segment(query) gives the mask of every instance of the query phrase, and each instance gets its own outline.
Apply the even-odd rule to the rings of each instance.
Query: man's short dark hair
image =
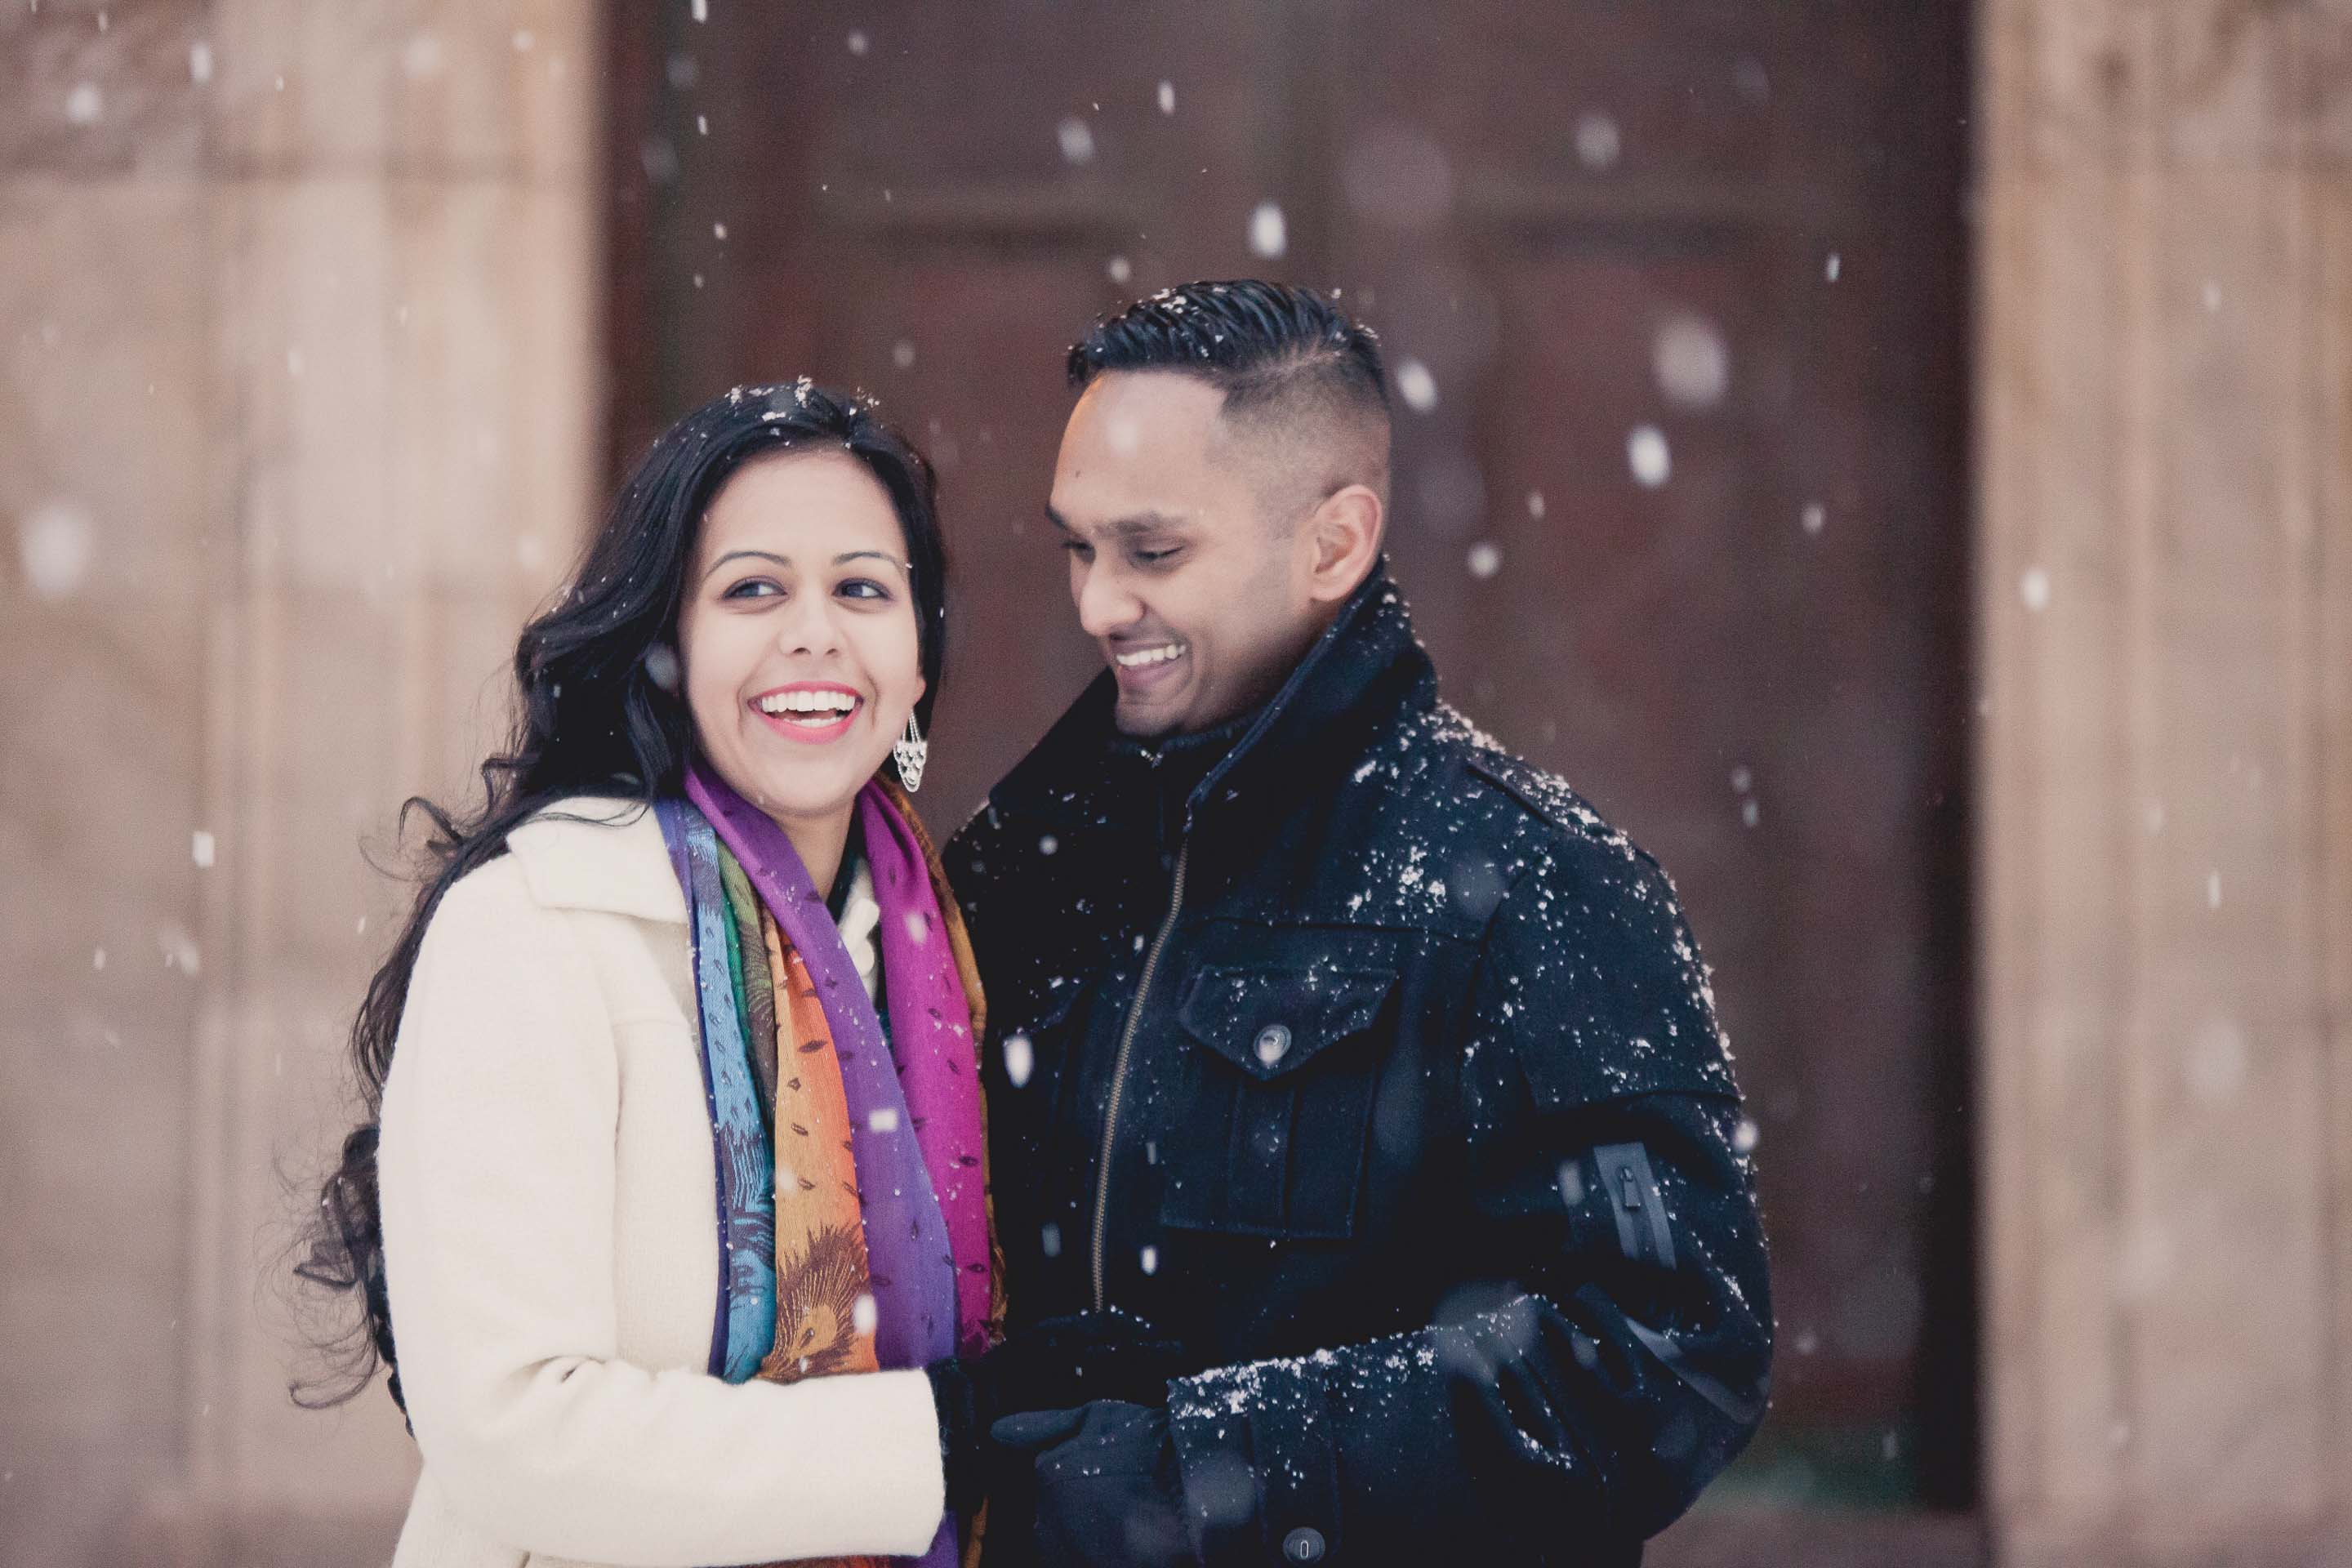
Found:
[[[1226,416],[1244,416],[1298,398],[1386,422],[1391,409],[1376,335],[1315,291],[1261,280],[1204,280],[1159,291],[1099,321],[1067,354],[1070,384],[1081,389],[1105,372],[1161,370],[1189,375],[1224,390]]]

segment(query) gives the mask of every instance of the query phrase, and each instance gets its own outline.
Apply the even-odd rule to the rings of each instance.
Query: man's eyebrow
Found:
[[[1184,527],[1189,520],[1182,515],[1158,511],[1145,511],[1115,520],[1106,525],[1108,531],[1124,539]],[[1045,516],[1054,526],[1065,532],[1074,534],[1079,532],[1049,503],[1045,509]]]

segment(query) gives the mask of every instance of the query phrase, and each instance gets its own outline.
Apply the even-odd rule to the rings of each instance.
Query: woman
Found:
[[[524,631],[515,658],[524,711],[512,754],[488,763],[488,807],[465,826],[437,812],[440,865],[362,1010],[353,1038],[370,1111],[326,1188],[310,1276],[365,1295],[373,1351],[389,1363],[425,1461],[394,1564],[699,1563],[904,1555],[943,1565],[977,1546],[982,1438],[993,1415],[1156,1384],[1165,1355],[1116,1319],[1067,1320],[996,1350],[1003,1282],[990,1229],[975,1050],[985,1015],[955,904],[904,793],[918,788],[946,636],[944,559],[928,465],[864,406],[802,384],[728,393],[665,433],[630,480],[566,595]]]

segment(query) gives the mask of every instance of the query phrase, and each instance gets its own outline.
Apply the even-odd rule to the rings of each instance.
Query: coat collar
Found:
[[[583,795],[556,802],[509,833],[508,848],[520,864],[532,897],[544,907],[608,911],[651,921],[682,924],[688,920],[687,905],[655,814],[642,800]]]
[[[1435,703],[1435,668],[1412,632],[1409,612],[1382,560],[1221,763],[1194,788],[1185,811],[1194,818],[1212,804],[1268,790],[1288,796],[1314,793],[1344,768],[1355,766],[1373,736],[1403,708]],[[1090,781],[1107,798],[1130,804],[1153,793],[1136,788],[1145,775],[1115,728],[1116,679],[1106,670],[999,787],[996,798],[1005,805],[1074,799],[1076,781]]]

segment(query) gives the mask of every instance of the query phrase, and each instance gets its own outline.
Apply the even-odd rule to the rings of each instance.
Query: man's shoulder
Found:
[[[1411,721],[1393,740],[1399,755],[1408,763],[1396,780],[1429,811],[1450,811],[1457,829],[1482,829],[1504,846],[1530,853],[1544,850],[1584,852],[1649,862],[1649,857],[1607,820],[1562,777],[1512,752],[1451,705],[1440,702]]]

